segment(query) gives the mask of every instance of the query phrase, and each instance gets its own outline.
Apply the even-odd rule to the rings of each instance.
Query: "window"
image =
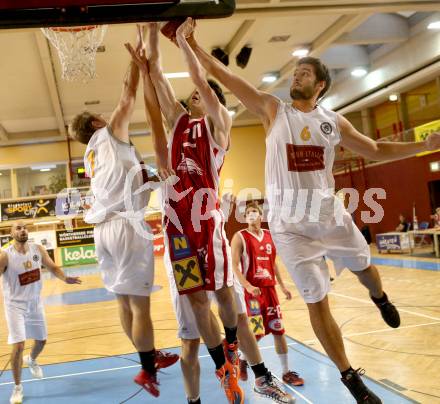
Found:
[[[12,193],[11,178],[10,170],[0,170],[0,199],[5,199],[10,198],[12,197]]]
[[[66,188],[66,164],[42,164],[29,167],[21,168],[16,169],[18,188],[18,196],[21,197],[40,195],[56,194],[64,188]]]

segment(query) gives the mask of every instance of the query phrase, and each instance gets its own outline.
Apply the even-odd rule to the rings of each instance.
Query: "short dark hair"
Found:
[[[325,81],[326,85],[320,93],[318,98],[322,98],[326,94],[329,89],[331,85],[331,78],[328,67],[318,58],[307,56],[309,57],[304,57],[298,60],[298,65],[303,64],[308,64],[313,66],[314,70],[316,76],[318,81]]]
[[[215,81],[209,78],[208,83],[211,88],[215,93],[220,103],[224,106],[226,106],[226,100],[222,89],[219,84]]]
[[[69,135],[74,139],[84,144],[88,144],[89,140],[93,135],[96,129],[93,125],[93,121],[96,120],[96,116],[87,111],[84,111],[74,117],[69,127]]]

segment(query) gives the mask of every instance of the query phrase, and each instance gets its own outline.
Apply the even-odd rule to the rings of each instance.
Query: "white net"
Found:
[[[106,25],[94,26],[90,26],[58,28],[41,28],[43,33],[57,50],[62,69],[62,79],[69,81],[79,81],[85,83],[96,77],[96,53],[103,40],[108,26]]]

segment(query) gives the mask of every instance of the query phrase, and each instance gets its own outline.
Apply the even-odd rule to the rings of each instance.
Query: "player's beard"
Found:
[[[290,93],[292,100],[309,100],[313,98],[314,92],[314,88],[311,86],[306,86],[301,90],[297,89],[293,87],[291,88]]]
[[[20,243],[21,244],[25,244],[28,240],[28,234],[24,234],[26,235],[21,235],[17,236],[14,238],[16,242]]]

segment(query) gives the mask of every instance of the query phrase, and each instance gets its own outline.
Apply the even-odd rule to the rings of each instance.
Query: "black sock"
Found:
[[[142,369],[149,373],[150,374],[155,375],[156,373],[156,367],[155,362],[156,352],[154,348],[153,350],[146,352],[138,352],[140,358]]]
[[[262,377],[260,376],[264,376],[267,374],[268,370],[265,366],[264,362],[261,362],[261,363],[254,365],[251,366],[252,371],[254,372],[255,378]]]
[[[349,373],[354,371],[354,370],[350,365],[350,369],[349,367],[347,370],[340,372],[343,379],[346,379],[346,377]]]
[[[233,344],[237,342],[237,327],[230,328],[226,327],[224,327],[225,332],[226,340],[228,344]]]
[[[188,399],[188,404],[201,404],[201,401],[199,396],[197,399]]]
[[[216,369],[220,369],[225,363],[225,357],[222,344],[221,344],[216,347],[212,348],[208,348],[208,351],[216,365]]]
[[[383,292],[383,296],[380,298],[376,298],[372,296],[370,296],[374,303],[379,305],[384,303],[388,302],[388,297],[385,292]]]

